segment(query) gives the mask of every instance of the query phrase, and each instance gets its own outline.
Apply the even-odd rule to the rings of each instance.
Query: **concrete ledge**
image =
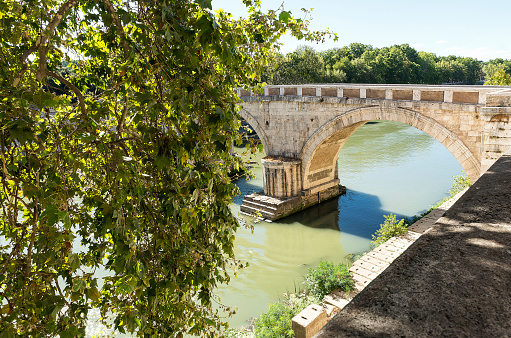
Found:
[[[299,314],[292,318],[292,328],[294,332],[296,338],[310,338],[315,334],[325,325],[326,321],[326,312],[320,305],[312,304],[299,313]]]

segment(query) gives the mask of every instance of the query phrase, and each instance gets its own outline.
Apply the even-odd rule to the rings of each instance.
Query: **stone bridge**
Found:
[[[264,174],[264,194],[254,194],[246,196],[241,207],[242,212],[259,215],[265,219],[275,220],[342,193],[342,187],[339,183],[337,158],[340,150],[352,133],[370,120],[387,120],[405,123],[425,132],[443,144],[459,162],[473,183],[504,153],[511,147],[511,88],[494,86],[446,86],[412,85],[330,84],[268,86],[259,94],[240,89],[237,93],[242,100],[241,114],[259,136],[267,155],[262,161]]]

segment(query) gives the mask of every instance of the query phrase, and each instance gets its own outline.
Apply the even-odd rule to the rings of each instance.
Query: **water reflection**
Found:
[[[323,202],[310,208],[310,210],[291,215],[278,221],[279,223],[284,224],[301,223],[311,228],[339,230],[338,223],[339,225],[339,197],[337,197]]]

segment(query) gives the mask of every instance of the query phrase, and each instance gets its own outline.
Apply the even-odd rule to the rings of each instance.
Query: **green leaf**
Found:
[[[74,292],[83,293],[83,292],[86,288],[87,284],[85,280],[81,278],[75,278],[73,281],[72,291]]]
[[[198,0],[199,5],[203,8],[207,9],[212,10],[212,1],[210,0]]]
[[[70,253],[68,257],[68,262],[72,271],[76,271],[81,265],[81,262],[78,254],[74,253]]]
[[[70,229],[72,225],[69,212],[63,211],[62,212],[58,212],[59,218],[64,224],[65,229],[68,230]]]
[[[13,327],[9,325],[7,329],[0,332],[0,338],[13,338],[18,337],[18,336],[15,331]]]
[[[285,23],[288,23],[291,18],[291,17],[290,13],[286,11],[282,11],[279,15],[279,20]]]
[[[88,298],[89,298],[94,301],[99,301],[101,295],[97,288],[96,287],[92,287],[92,288],[87,289],[87,294]]]

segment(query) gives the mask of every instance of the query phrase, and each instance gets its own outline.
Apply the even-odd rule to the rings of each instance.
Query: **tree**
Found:
[[[0,2],[0,156],[0,208],[0,332],[7,336],[83,336],[89,309],[99,308],[106,324],[111,319],[116,330],[146,336],[216,335],[226,324],[213,308],[215,285],[229,282],[228,266],[243,267],[233,256],[233,238],[238,225],[228,206],[237,189],[227,176],[230,168],[239,166],[239,160],[228,152],[239,124],[234,87],[249,87],[258,77],[270,51],[278,47],[278,38],[287,31],[299,38],[322,41],[325,32],[307,32],[307,20],[296,19],[284,10],[261,12],[258,1],[244,0],[249,10],[248,18],[235,20],[223,10],[213,15],[210,0],[133,1],[89,0],[8,0]],[[107,276],[100,282],[94,273],[103,269]],[[61,73],[64,62],[69,62],[72,72]],[[62,88],[59,92],[50,90],[55,84]]]
[[[479,81],[481,74],[482,70],[482,66],[480,62],[477,60],[473,58],[469,57],[465,57],[463,58],[459,58],[459,62],[464,66],[464,82],[472,85]]]
[[[483,70],[486,73],[487,77],[491,77],[494,73],[500,69],[504,69],[505,73],[511,74],[511,60],[505,60],[501,58],[497,58],[489,61],[489,62],[484,65]]]
[[[272,83],[275,84],[293,84],[316,83],[322,83],[325,75],[325,69],[323,61],[321,57],[313,48],[305,46],[300,46],[293,52],[287,54],[276,66],[276,68],[273,74]]]
[[[421,78],[420,83],[429,84],[440,84],[441,82],[439,78],[438,70],[436,66],[437,58],[435,54],[420,51],[418,54],[418,63],[422,70],[421,73]]]
[[[492,76],[490,76],[486,82],[485,81],[484,85],[502,85],[511,86],[511,75],[505,72],[505,70],[501,68],[495,71]]]
[[[372,51],[373,49],[374,48],[370,45],[366,45],[361,43],[351,43],[349,46],[350,56],[351,54],[351,59],[356,59],[362,57],[363,54],[367,51]]]

